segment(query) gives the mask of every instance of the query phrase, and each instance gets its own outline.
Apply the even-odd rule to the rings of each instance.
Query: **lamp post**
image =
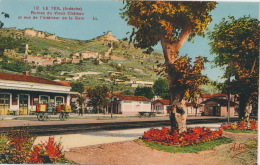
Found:
[[[111,92],[111,118],[113,118],[113,96],[114,96],[113,92],[115,83],[115,80],[112,76],[111,81],[112,79]]]
[[[197,111],[198,111],[199,103],[198,104],[199,100],[198,102],[199,96],[199,94],[196,94],[196,104],[195,102],[196,109],[196,114],[195,115],[196,117],[198,112]]]

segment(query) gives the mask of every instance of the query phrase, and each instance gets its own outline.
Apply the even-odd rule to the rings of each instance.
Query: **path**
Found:
[[[212,150],[199,152],[200,153],[171,153],[160,151],[155,150],[150,148],[143,145],[143,143],[131,141],[96,145],[90,146],[71,149],[69,152],[65,152],[65,157],[79,164],[106,165],[110,164],[117,165],[180,165],[202,165],[206,164],[215,165],[237,165],[256,164],[257,160],[257,150],[256,148],[257,144],[255,144],[255,148],[246,148],[244,152],[233,158],[231,158],[239,152],[239,151],[228,152],[235,143],[243,145],[251,143],[257,139],[257,134],[242,134],[226,133],[225,131],[224,136],[235,139],[234,143],[226,144],[217,147]]]

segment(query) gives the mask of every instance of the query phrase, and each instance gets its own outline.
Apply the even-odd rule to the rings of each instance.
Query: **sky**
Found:
[[[67,38],[82,40],[88,40],[101,35],[108,31],[112,31],[113,35],[119,39],[127,37],[127,32],[131,32],[132,27],[127,25],[127,22],[120,17],[120,10],[124,5],[122,1],[116,0],[104,0],[100,1],[82,0],[0,0],[0,13],[5,12],[9,14],[10,18],[5,18],[3,14],[0,15],[0,19],[4,24],[4,28],[16,27],[18,29],[32,28],[36,30],[42,31],[54,34],[57,36]],[[238,18],[248,14],[253,18],[259,18],[259,1],[255,0],[252,2],[237,1],[231,0],[233,1],[219,1],[217,7],[211,13],[213,20],[208,27],[211,32],[213,29],[215,24],[217,24],[224,18],[231,16]],[[213,60],[215,56],[214,54],[210,54],[210,46],[208,45],[209,41],[207,37],[203,38],[198,36],[194,38],[194,42],[185,42],[180,51],[180,55],[187,55],[193,59],[197,56],[206,56],[209,60]],[[213,80],[222,82],[221,76],[223,75],[223,71],[219,68],[211,68],[213,64],[211,63],[206,64],[206,69],[203,73]],[[58,19],[41,19],[48,16],[51,17],[61,17]],[[62,10],[65,8],[77,8],[80,10]],[[71,15],[74,13],[67,13],[69,12],[76,12],[83,15]],[[161,45],[159,44],[154,48],[160,50],[161,50]],[[55,12],[58,12],[66,15],[56,15]],[[37,14],[33,14],[36,12],[40,12]],[[78,19],[83,17],[85,19]]]

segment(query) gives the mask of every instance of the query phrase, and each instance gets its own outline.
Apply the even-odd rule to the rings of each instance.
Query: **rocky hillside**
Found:
[[[32,29],[27,29],[21,30],[13,28],[0,29],[0,37],[9,37],[22,42],[19,46],[11,49],[5,49],[0,66],[2,71],[8,72],[13,71],[12,68],[4,67],[6,62],[11,63],[18,60],[26,65],[26,68],[30,70],[33,75],[51,79],[56,79],[72,81],[81,81],[88,87],[99,85],[111,85],[111,78],[115,79],[117,83],[116,88],[121,89],[131,89],[141,84],[149,86],[149,83],[152,82],[158,78],[155,71],[156,67],[159,63],[163,63],[163,58],[161,54],[157,53],[149,55],[142,52],[145,50],[138,49],[126,41],[120,40],[113,36],[112,31],[93,39],[84,41],[62,38],[46,32],[42,32]]]

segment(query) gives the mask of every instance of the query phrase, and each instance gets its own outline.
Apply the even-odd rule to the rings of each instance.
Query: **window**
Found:
[[[161,109],[161,107],[160,106],[156,106],[156,109],[157,111]]]
[[[1,93],[0,96],[0,109],[9,109],[10,105],[10,94],[5,93]]]
[[[40,95],[40,98],[39,103],[42,104],[47,104],[49,101],[50,97],[45,95]]]
[[[55,100],[56,106],[59,106],[64,103],[64,97],[60,96],[55,97]]]
[[[20,108],[25,109],[29,108],[28,107],[28,95],[24,94],[20,94],[19,97],[19,104]]]

